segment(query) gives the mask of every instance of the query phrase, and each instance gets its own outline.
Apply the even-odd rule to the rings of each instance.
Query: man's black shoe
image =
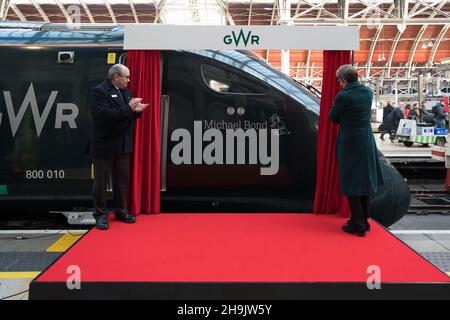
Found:
[[[96,228],[100,230],[108,230],[109,226],[108,221],[108,215],[104,215],[96,217]]]
[[[136,217],[133,216],[128,213],[116,213],[116,220],[119,221],[126,223],[132,223],[136,222]]]
[[[366,228],[364,226],[360,225],[346,225],[342,227],[342,230],[348,233],[354,234],[361,237],[364,237],[366,232]]]

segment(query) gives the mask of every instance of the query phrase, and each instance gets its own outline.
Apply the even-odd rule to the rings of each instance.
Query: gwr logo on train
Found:
[[[34,121],[37,135],[39,137],[45,124],[49,114],[53,106],[59,91],[52,91],[47,101],[42,114],[40,114],[35,92],[34,89],[33,84],[31,83],[19,109],[16,115],[15,113],[11,93],[10,91],[3,91],[4,99],[10,124],[12,136],[14,138],[19,128],[28,106],[30,105]],[[73,103],[57,103],[56,106],[55,129],[62,129],[62,122],[67,122],[71,129],[76,129],[77,127],[75,120],[79,113],[78,107]],[[0,126],[2,123],[2,113],[0,113]]]
[[[273,121],[272,116],[270,126],[266,123],[261,124],[253,123],[248,121],[232,123],[209,121],[204,120],[204,129],[201,121],[194,121],[194,138],[187,129],[181,128],[175,129],[172,133],[170,140],[178,142],[171,150],[171,159],[173,164],[178,165],[184,164],[229,165],[240,164],[260,165],[260,175],[274,175],[278,173],[279,167],[279,135],[285,134],[284,124],[280,127],[279,122]],[[14,138],[20,126],[26,111],[30,105],[38,139],[41,134],[59,91],[51,91],[41,114],[32,82],[16,114],[10,91],[3,91],[4,99],[11,129],[12,137]],[[76,120],[79,113],[79,107],[73,103],[57,103],[54,129],[61,129],[63,121],[67,123],[71,129],[77,129]],[[0,113],[0,126],[2,123],[2,113]],[[210,142],[203,148],[204,142]]]

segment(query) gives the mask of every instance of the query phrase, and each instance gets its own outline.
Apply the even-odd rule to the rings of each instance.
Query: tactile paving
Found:
[[[430,262],[440,269],[445,272],[450,272],[450,252],[427,252],[429,253],[424,252],[420,254]]]
[[[48,267],[51,263],[55,261],[62,253],[54,252],[56,253],[40,252],[0,252],[0,272],[10,272],[33,271],[41,271]]]

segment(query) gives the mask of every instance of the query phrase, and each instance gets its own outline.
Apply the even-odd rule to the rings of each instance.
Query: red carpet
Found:
[[[68,276],[66,272],[68,266],[75,265],[81,267],[81,282],[292,282],[367,282],[367,268],[373,264],[381,267],[381,282],[449,282],[449,278],[378,225],[372,222],[372,231],[364,238],[346,234],[340,229],[345,220],[334,216],[303,214],[160,214],[148,216],[139,216],[136,224],[128,225],[112,221],[108,232],[92,230],[51,267],[38,278],[35,282],[65,282]]]

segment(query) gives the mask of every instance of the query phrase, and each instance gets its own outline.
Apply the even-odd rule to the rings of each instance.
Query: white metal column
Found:
[[[286,26],[293,25],[293,24],[291,16],[291,0],[279,0],[278,2],[279,14],[279,19],[278,24],[281,25],[288,25]],[[289,76],[290,76],[290,50],[281,50],[281,71],[285,74]]]

